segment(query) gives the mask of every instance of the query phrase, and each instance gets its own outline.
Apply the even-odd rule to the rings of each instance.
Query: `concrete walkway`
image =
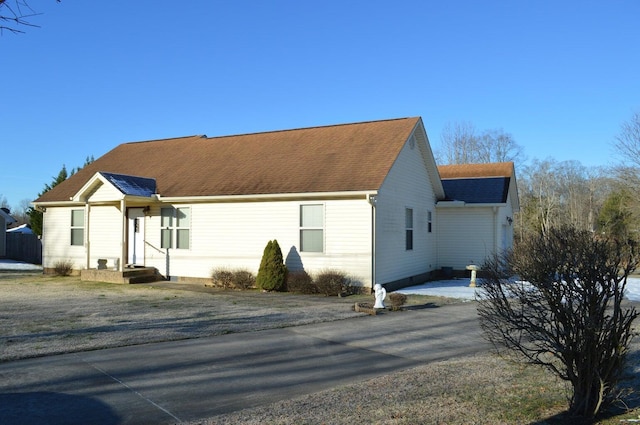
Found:
[[[426,363],[487,351],[489,346],[481,337],[474,303],[462,303],[442,307],[381,314],[321,324],[96,351],[9,362],[0,364],[0,424],[17,424],[171,424],[203,418],[311,393]]]

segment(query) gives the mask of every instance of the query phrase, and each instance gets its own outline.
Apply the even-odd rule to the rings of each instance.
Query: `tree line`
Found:
[[[610,167],[586,167],[578,161],[558,161],[552,158],[532,160],[526,163],[523,149],[510,134],[501,129],[478,132],[472,124],[465,122],[446,125],[442,132],[440,150],[436,151],[437,163],[445,164],[483,163],[513,161],[516,167],[516,174],[521,211],[516,215],[514,235],[518,239],[524,239],[540,233],[547,235],[551,228],[563,226],[625,238],[637,239],[640,222],[640,145],[640,113],[636,113],[622,125],[612,144],[617,154],[618,165]]]

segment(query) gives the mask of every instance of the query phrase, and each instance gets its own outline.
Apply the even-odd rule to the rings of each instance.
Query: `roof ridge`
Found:
[[[336,124],[321,125],[306,127],[301,127],[290,129],[285,129],[261,131],[246,133],[222,135],[220,136],[206,137],[210,140],[232,137],[250,136],[254,135],[267,134],[291,132],[303,130],[325,129],[327,128],[348,126],[357,125],[378,123],[414,119],[419,119],[419,117],[403,117],[397,118],[363,121],[361,122],[352,122]]]
[[[194,135],[182,136],[166,138],[158,139],[152,139],[136,141],[123,142],[122,145],[127,144],[146,143],[155,142],[168,141],[181,139],[200,138],[207,138],[206,134],[196,134]]]

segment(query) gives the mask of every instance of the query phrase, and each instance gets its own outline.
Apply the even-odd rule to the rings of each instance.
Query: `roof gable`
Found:
[[[165,197],[191,197],[359,191],[378,190],[402,148],[421,118],[398,119],[211,138],[196,136],[121,144],[41,196],[36,202],[54,202],[67,201],[77,193],[96,172],[124,175],[140,175],[155,179],[157,185],[156,192]]]

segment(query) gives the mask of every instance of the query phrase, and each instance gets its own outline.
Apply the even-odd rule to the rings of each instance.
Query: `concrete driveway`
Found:
[[[171,424],[199,419],[311,393],[430,362],[486,352],[490,347],[481,337],[474,302],[400,312],[385,312],[379,315],[304,326],[103,350],[0,363],[0,424]]]

